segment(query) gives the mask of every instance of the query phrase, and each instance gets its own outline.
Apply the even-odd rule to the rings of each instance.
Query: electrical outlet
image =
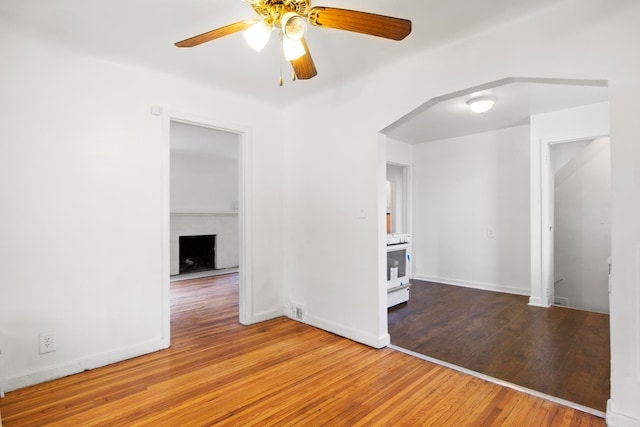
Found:
[[[39,333],[39,354],[43,354],[53,352],[56,350],[56,345],[55,334],[52,332],[48,332],[44,333]]]
[[[302,321],[303,321],[304,317],[304,308],[300,305],[296,304],[292,304],[291,307],[292,317],[297,320]]]
[[[555,297],[554,301],[554,305],[566,307],[568,307],[568,298],[564,297]]]

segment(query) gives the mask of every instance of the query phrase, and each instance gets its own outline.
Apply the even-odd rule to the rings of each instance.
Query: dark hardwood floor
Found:
[[[233,275],[172,282],[172,345],[169,349],[8,393],[0,402],[4,427],[25,426],[155,426],[503,426],[605,426],[604,419],[501,386],[386,348],[377,350],[286,318],[280,318],[250,326],[238,324],[238,275]]]
[[[609,315],[559,307],[541,308],[528,305],[528,297],[413,280],[409,302],[389,309],[388,321],[392,344],[436,359],[605,412],[610,392],[610,366]]]

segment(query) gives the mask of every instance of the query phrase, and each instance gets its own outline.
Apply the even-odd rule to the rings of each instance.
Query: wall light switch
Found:
[[[487,237],[490,238],[495,238],[495,232],[493,228],[492,227],[488,227],[490,228],[487,228]]]
[[[358,218],[361,219],[366,219],[366,210],[363,208],[359,210]]]

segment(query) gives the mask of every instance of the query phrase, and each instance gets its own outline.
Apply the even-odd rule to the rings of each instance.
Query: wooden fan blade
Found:
[[[178,47],[193,47],[209,41],[223,37],[246,29],[257,22],[257,20],[245,20],[228,25],[184,40],[174,44]]]
[[[411,21],[404,19],[358,11],[326,7],[313,7],[308,14],[309,21],[312,25],[321,26],[355,32],[396,40],[401,40],[411,33]]]
[[[317,71],[309,50],[305,40],[302,37],[301,41],[304,47],[306,54],[294,60],[290,61],[297,79],[301,80],[310,79],[317,75]]]

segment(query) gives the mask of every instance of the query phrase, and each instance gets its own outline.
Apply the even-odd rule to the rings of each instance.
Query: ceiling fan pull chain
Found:
[[[282,59],[280,59],[279,64],[279,86],[283,86],[282,68]]]

